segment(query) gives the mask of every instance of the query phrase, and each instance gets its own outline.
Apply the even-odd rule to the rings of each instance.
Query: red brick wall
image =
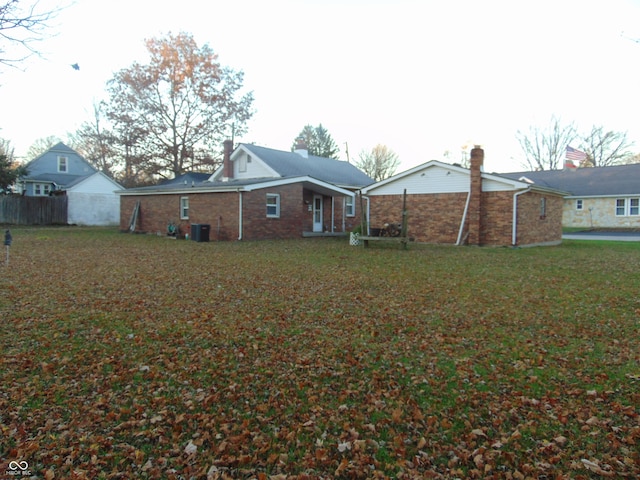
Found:
[[[179,226],[180,234],[190,233],[190,225],[197,223],[210,225],[210,240],[233,240],[238,238],[238,192],[221,192],[214,195],[203,193],[194,193],[186,195],[177,194],[163,195],[121,196],[120,226],[123,230],[128,228],[135,203],[138,199],[141,203],[137,226],[136,230],[140,232],[159,232],[164,235],[167,231],[167,226],[170,221]],[[189,198],[189,220],[180,220],[180,199],[183,195]]]
[[[518,197],[518,211],[517,220],[518,224],[516,245],[528,245],[546,243],[560,243],[562,238],[562,222],[563,198],[559,196],[539,193],[535,192],[529,192]],[[546,198],[546,215],[541,218],[541,198]]]
[[[136,230],[140,232],[160,232],[163,236],[167,231],[168,222],[173,222],[180,226],[180,234],[190,233],[190,227],[192,223],[210,224],[210,240],[237,240],[239,232],[239,192],[219,192],[213,193],[169,194],[132,196],[126,195],[121,197],[120,228],[124,230],[128,228],[134,206],[137,200],[141,201],[141,206]],[[311,232],[313,228],[313,213],[308,209],[313,199],[314,192],[303,188],[300,183],[242,193],[242,238],[247,240],[266,239],[300,238],[303,232]],[[359,215],[344,218],[344,231],[343,227],[344,197],[339,196],[334,198],[333,213],[334,232],[350,231],[360,223]],[[266,216],[266,193],[280,194],[280,218],[270,218]],[[332,218],[331,197],[325,196],[323,200],[323,224],[330,232]],[[180,220],[180,199],[183,195],[189,197],[189,220]],[[356,213],[360,210],[359,200],[356,200]]]
[[[467,197],[467,193],[448,193],[445,194],[407,195],[407,213],[408,235],[419,242],[432,243],[456,243]],[[403,195],[381,195],[370,197],[370,227],[375,228],[380,228],[386,223],[400,223],[402,219],[402,211]]]
[[[512,241],[513,207],[513,191],[499,191],[497,192],[482,192],[482,197],[480,219],[480,230],[479,245],[498,245],[502,246],[511,245]]]
[[[408,227],[408,234],[418,242],[433,243],[456,244],[467,195],[466,193],[407,195]],[[517,245],[527,245],[560,242],[562,234],[562,213],[563,199],[558,196],[530,192],[518,196],[518,214]],[[469,217],[468,213],[463,232],[463,243],[496,246],[512,246],[513,202],[514,191],[501,191],[499,192],[482,192],[480,204],[479,226],[479,236],[476,244],[470,241]],[[401,222],[402,195],[370,196],[370,227],[379,229],[384,223]],[[540,219],[540,200],[543,195],[546,199],[546,216]]]
[[[306,206],[302,203],[302,184],[292,184],[283,186],[252,191],[243,193],[243,239],[248,240],[272,239],[298,238],[302,236]],[[280,194],[280,218],[266,218],[266,194]]]

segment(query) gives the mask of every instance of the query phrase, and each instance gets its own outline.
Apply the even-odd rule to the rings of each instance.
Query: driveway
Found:
[[[572,240],[598,240],[621,241],[640,241],[640,232],[615,232],[593,231],[586,231],[582,232],[573,232],[569,234],[563,234],[562,238]]]

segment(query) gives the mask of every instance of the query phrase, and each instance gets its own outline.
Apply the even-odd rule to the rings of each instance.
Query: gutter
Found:
[[[456,244],[458,246],[461,244],[463,231],[467,215],[469,203],[470,203],[470,196],[471,192],[469,191],[467,195],[467,197],[465,205],[461,222],[457,239]]]
[[[522,194],[529,192],[529,188],[515,193],[513,197],[513,204],[512,235],[512,246],[516,247],[517,237],[517,197]]]

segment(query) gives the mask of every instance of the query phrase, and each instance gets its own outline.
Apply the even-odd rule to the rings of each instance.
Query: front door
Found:
[[[318,195],[314,195],[313,200],[313,232],[323,232],[323,200],[322,196]]]

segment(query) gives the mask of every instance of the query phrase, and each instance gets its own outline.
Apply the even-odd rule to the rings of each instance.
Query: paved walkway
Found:
[[[640,232],[596,232],[587,231],[583,232],[575,232],[568,234],[563,234],[562,239],[580,240],[598,240],[621,241],[640,241]]]

